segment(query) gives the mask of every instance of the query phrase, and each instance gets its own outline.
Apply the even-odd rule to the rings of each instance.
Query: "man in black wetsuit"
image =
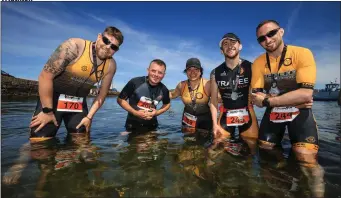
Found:
[[[160,81],[164,78],[166,69],[166,65],[163,60],[158,59],[154,59],[150,64],[147,70],[148,72],[148,76],[137,77],[130,80],[125,86],[118,97],[117,101],[120,106],[128,112],[128,114],[125,125],[127,132],[142,131],[148,131],[155,130],[158,126],[157,116],[165,112],[170,108],[170,104],[169,91],[165,85]],[[163,104],[160,109],[157,109],[157,105],[161,100]]]

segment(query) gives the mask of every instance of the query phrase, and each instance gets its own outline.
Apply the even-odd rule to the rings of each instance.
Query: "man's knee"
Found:
[[[259,144],[259,148],[267,150],[273,150],[276,145],[277,144],[273,143],[261,140],[258,140]]]
[[[319,148],[318,145],[308,143],[304,143],[301,142],[293,144],[293,151],[295,152],[296,158],[302,166],[313,167],[319,166],[318,165],[316,158],[318,151]]]

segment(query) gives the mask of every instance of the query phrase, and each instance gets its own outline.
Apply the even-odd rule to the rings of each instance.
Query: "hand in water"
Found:
[[[84,117],[81,121],[77,126],[76,129],[79,129],[82,125],[85,126],[86,132],[89,133],[92,122],[93,121],[88,118],[88,117]]]
[[[213,127],[213,131],[214,139],[218,139],[222,134],[223,130],[221,127],[222,126],[216,125],[214,126]]]
[[[48,123],[52,122],[56,125],[54,126],[58,126],[58,124],[56,120],[55,115],[52,113],[47,114],[42,112],[39,113],[39,114],[33,117],[32,118],[31,122],[29,127],[31,128],[35,127],[39,125],[39,127],[33,132],[36,132],[40,130]]]

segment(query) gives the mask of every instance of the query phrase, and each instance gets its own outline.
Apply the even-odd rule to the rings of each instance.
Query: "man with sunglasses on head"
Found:
[[[285,44],[283,40],[284,29],[279,26],[279,23],[273,20],[267,20],[262,22],[256,27],[256,33],[259,44],[267,51],[255,60],[252,67],[252,79],[251,83],[252,91],[252,102],[259,107],[267,107],[260,125],[259,140],[259,145],[262,151],[267,150],[275,155],[279,161],[284,161],[281,144],[286,127],[287,127],[293,151],[302,171],[308,178],[309,184],[314,197],[324,197],[324,190],[323,177],[324,173],[323,169],[318,163],[316,159],[319,147],[317,126],[311,109],[313,90],[316,78],[316,64],[312,52],[307,48]]]
[[[146,76],[136,77],[132,79],[125,85],[117,99],[118,104],[124,109],[128,112],[125,125],[126,131],[128,133],[132,132],[132,135],[138,134],[143,132],[147,132],[155,130],[158,126],[157,116],[162,114],[167,111],[170,107],[170,102],[169,91],[165,85],[161,82],[165,75],[166,70],[166,66],[165,62],[159,59],[155,59],[151,61],[147,70],[148,75]],[[157,109],[157,105],[162,101],[162,105],[160,109]]]
[[[41,141],[53,138],[56,134],[63,119],[69,135],[85,134],[89,132],[92,120],[95,114],[103,104],[111,84],[114,75],[116,71],[116,63],[112,56],[119,50],[119,46],[123,43],[123,36],[120,30],[115,27],[110,26],[105,29],[103,33],[99,33],[95,42],[78,38],[71,38],[61,43],[48,60],[39,76],[39,96],[36,108],[30,126],[30,141]],[[97,95],[89,111],[86,102],[86,98],[90,91],[97,82]]]
[[[229,139],[234,141],[237,140],[244,140],[251,149],[254,154],[256,142],[258,137],[258,125],[256,117],[250,98],[250,85],[252,72],[251,71],[251,62],[241,58],[240,53],[242,46],[240,38],[233,33],[227,33],[222,38],[219,44],[220,49],[225,58],[225,61],[211,72],[211,102],[210,107],[212,116],[214,137],[218,140]],[[220,107],[220,114],[218,120],[217,117],[218,90],[221,96],[222,104]],[[241,139],[237,139],[235,135],[237,128]],[[233,152],[229,144],[226,148],[229,152]],[[231,144],[234,145],[240,147],[240,144]]]

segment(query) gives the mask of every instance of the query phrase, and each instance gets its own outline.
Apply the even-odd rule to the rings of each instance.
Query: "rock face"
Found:
[[[1,79],[1,95],[4,96],[38,96],[38,81],[16,78],[4,72],[2,72]],[[109,91],[108,96],[113,95],[117,95],[120,93],[116,91]],[[95,89],[94,89],[89,92],[93,94]],[[94,96],[91,94],[89,94],[89,96]]]
[[[18,78],[8,75],[3,75],[2,73],[1,78],[1,95],[4,96],[38,96],[38,81],[29,80]]]

